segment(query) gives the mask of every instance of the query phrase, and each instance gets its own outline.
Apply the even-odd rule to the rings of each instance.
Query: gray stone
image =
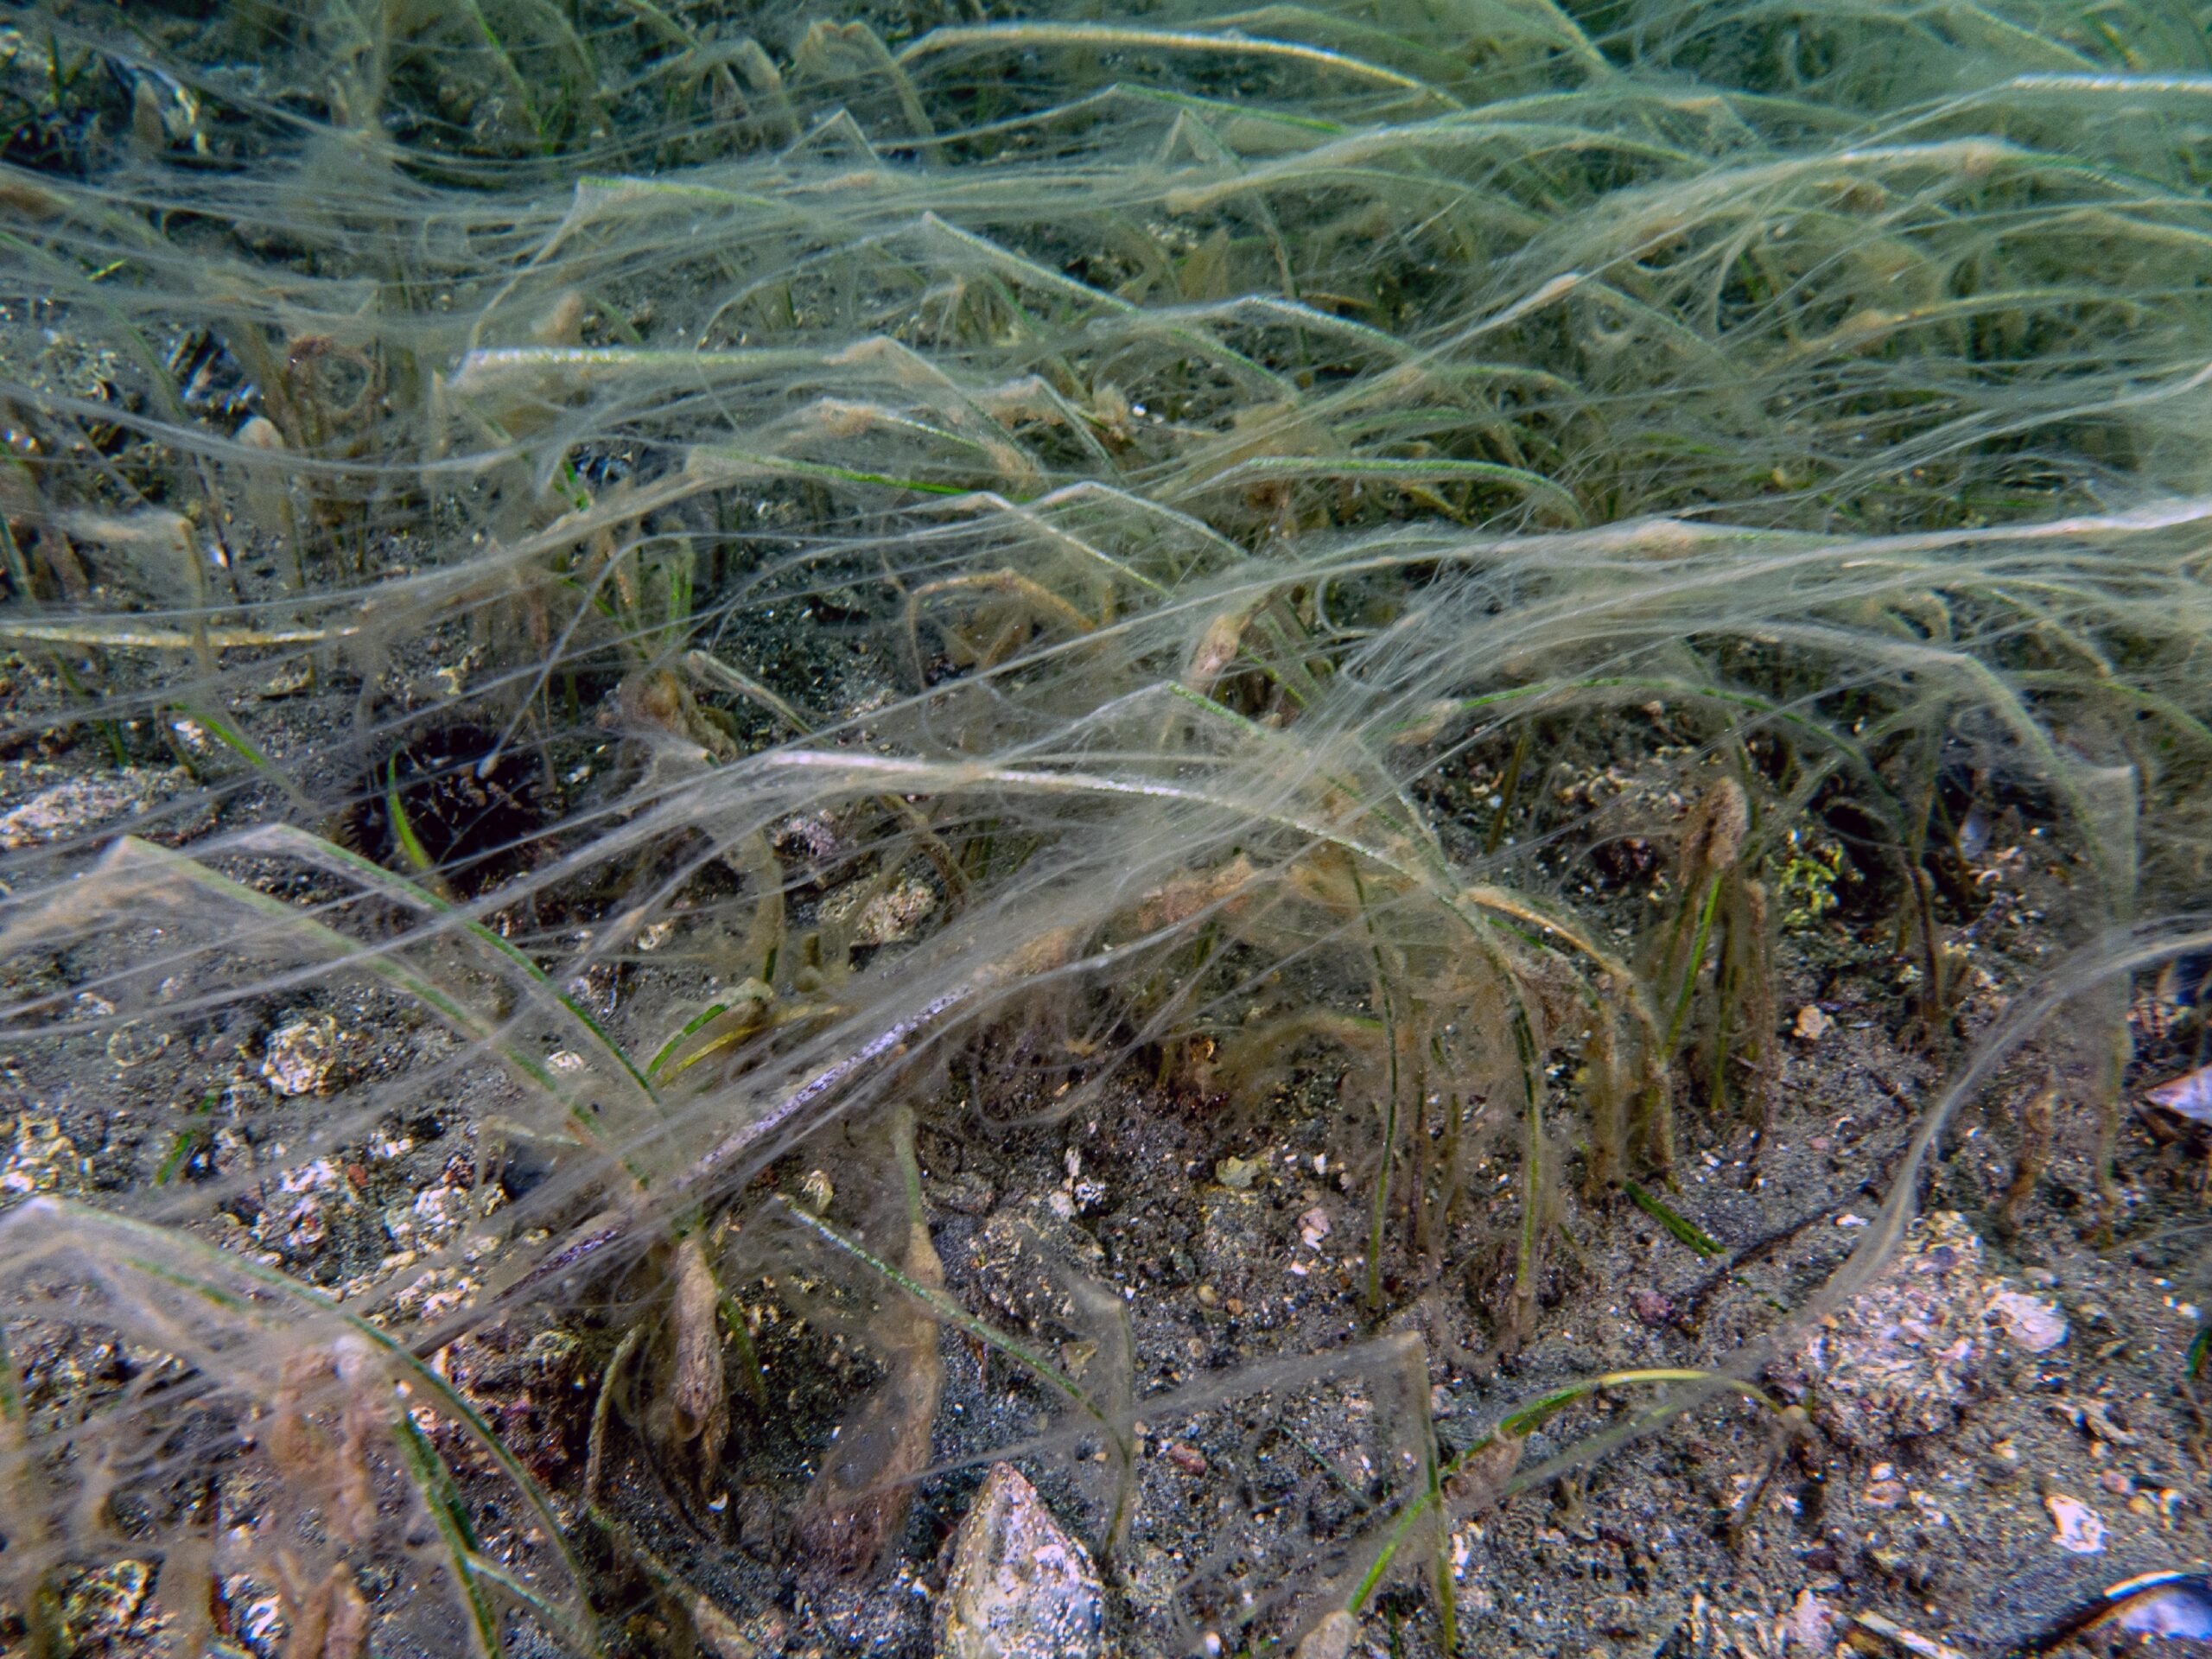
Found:
[[[1299,1644],[1294,1659],[1347,1659],[1352,1643],[1358,1633],[1358,1626],[1351,1614],[1341,1609],[1331,1613],[1313,1629]]]
[[[951,1541],[952,1565],[938,1605],[935,1628],[938,1659],[1095,1659],[1102,1652],[1103,1588],[1086,1548],[1058,1525],[1030,1484],[1013,1466],[995,1464]]]

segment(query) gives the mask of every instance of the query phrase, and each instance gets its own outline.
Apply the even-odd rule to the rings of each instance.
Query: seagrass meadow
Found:
[[[2212,940],[2212,8],[2021,0],[1327,0],[1254,6],[938,0],[9,0],[0,40],[0,1652],[52,1659],[1088,1655],[2007,1656],[2212,1635],[2212,1510],[2197,1392],[2212,1078],[2200,1005]],[[1086,1611],[1047,1647],[967,1514],[997,1463],[1032,1482]]]

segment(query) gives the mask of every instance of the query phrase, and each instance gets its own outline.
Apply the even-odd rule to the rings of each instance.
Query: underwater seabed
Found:
[[[816,15],[732,0],[43,0],[0,24],[0,1651],[60,1656],[1040,1654],[2018,1655],[2212,1639],[2203,1417],[2211,639],[2212,16],[2198,7],[1405,0],[1091,11],[920,0]]]

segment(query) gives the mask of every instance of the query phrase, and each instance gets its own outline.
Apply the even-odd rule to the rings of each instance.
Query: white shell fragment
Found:
[[[338,1032],[335,1020],[328,1014],[317,1012],[301,1012],[291,1016],[270,1033],[265,1042],[262,1074],[274,1092],[289,1097],[315,1093],[321,1086],[338,1058]]]
[[[2008,1289],[1999,1291],[1988,1303],[1988,1310],[1999,1320],[2012,1344],[2028,1353],[2044,1353],[2064,1343],[2068,1333],[2068,1322],[2055,1305],[2018,1291]]]
[[[2212,1066],[2206,1066],[2182,1075],[2149,1090],[2145,1097],[2154,1104],[2177,1115],[2197,1122],[2212,1122]]]
[[[2056,1529],[2053,1541],[2060,1548],[2078,1554],[2095,1554],[2102,1552],[2107,1529],[2100,1515],[2088,1505],[2062,1492],[2049,1496],[2045,1501]]]
[[[2139,1636],[2202,1640],[2212,1637],[2212,1589],[2202,1578],[2156,1574],[2145,1575],[2145,1580],[2169,1580],[2165,1582],[2145,1582],[2131,1594],[2125,1584],[2107,1592],[2119,1605],[2113,1620],[2122,1630]]]

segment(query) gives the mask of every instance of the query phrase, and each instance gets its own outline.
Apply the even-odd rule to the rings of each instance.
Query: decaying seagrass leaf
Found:
[[[710,1484],[718,1471],[729,1427],[727,1382],[718,1317],[720,1291],[701,1237],[695,1232],[678,1243],[671,1273],[671,1348],[664,1400],[656,1420],[663,1448],[702,1491]]]
[[[282,1368],[266,1443],[273,1463],[288,1483],[323,1497],[332,1533],[343,1542],[365,1541],[375,1528],[377,1508],[368,1449],[387,1425],[386,1409],[365,1349],[343,1337],[329,1348],[312,1349],[288,1357]]]
[[[818,1571],[847,1575],[869,1571],[900,1539],[912,1501],[914,1478],[928,1465],[931,1440],[944,1379],[936,1321],[920,1303],[902,1295],[887,1303],[875,1329],[874,1343],[886,1370],[886,1376],[841,1426],[798,1512],[797,1530],[809,1562]],[[925,1222],[918,1217],[911,1225],[905,1263],[906,1275],[928,1290],[942,1292],[944,1276]]]
[[[1518,1466],[1526,1437],[1503,1426],[1466,1457],[1443,1483],[1443,1495],[1452,1514],[1461,1516],[1483,1514],[1496,1507]]]
[[[1742,785],[1732,778],[1720,778],[1700,800],[1685,826],[1682,847],[1683,885],[1693,885],[1696,873],[1709,874],[1734,867],[1750,828],[1750,804]]]
[[[903,1108],[893,1115],[891,1139],[906,1193],[908,1222],[903,1277],[913,1290],[887,1298],[877,1315],[871,1342],[885,1368],[885,1377],[841,1426],[795,1517],[798,1535],[810,1567],[817,1572],[846,1576],[869,1571],[900,1539],[912,1497],[914,1480],[926,1467],[944,1374],[938,1347],[938,1326],[929,1303],[944,1296],[944,1274],[924,1212],[912,1113]]]

